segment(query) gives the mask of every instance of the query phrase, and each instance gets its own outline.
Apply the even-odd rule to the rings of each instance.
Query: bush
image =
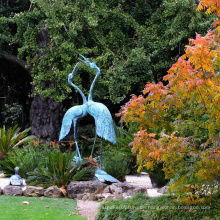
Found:
[[[144,168],[143,171],[147,172],[148,174],[149,172],[149,176],[151,180],[152,184],[154,188],[158,187],[162,187],[166,185],[167,184],[169,180],[165,178],[165,174],[163,170],[163,163],[159,163],[156,168],[152,171],[153,170],[148,170]]]
[[[16,147],[10,150],[3,160],[0,161],[0,170],[4,172],[6,176],[10,176],[15,173],[14,169],[17,165],[19,168],[19,175],[24,178],[27,178],[27,172],[33,172],[35,168],[46,165],[47,164],[48,156],[51,152],[55,152],[59,150],[55,147],[56,148],[51,148],[51,146],[47,144],[43,144],[36,141],[35,140],[34,146],[32,142],[31,142],[27,145],[20,148]]]
[[[128,161],[124,155],[119,152],[116,152],[107,151],[103,152],[103,167],[106,172],[110,175],[114,177],[120,181],[125,181],[125,175],[127,175],[129,171],[128,166]]]
[[[141,194],[136,194],[133,198],[124,200],[125,199],[117,200],[113,200],[106,202],[101,205],[100,210],[96,218],[98,220],[118,219],[125,220],[142,220],[142,219],[146,220],[150,220],[167,219],[171,220],[182,219],[180,220],[197,219],[204,220],[219,219],[220,213],[220,201],[219,199],[214,202],[205,204],[199,204],[195,206],[188,206],[180,204],[175,203],[172,198],[167,196],[163,196],[155,198],[150,198],[145,195]]]

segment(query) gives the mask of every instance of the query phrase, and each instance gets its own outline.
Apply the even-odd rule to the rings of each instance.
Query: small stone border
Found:
[[[108,185],[102,182],[90,181],[72,181],[67,187],[67,197],[71,199],[85,200],[94,201],[107,201],[113,199],[122,199],[131,198],[135,194],[141,192],[147,194],[147,188],[133,186],[125,182],[123,183],[115,183]],[[20,186],[8,185],[1,189],[0,187],[0,194],[7,195],[15,196],[38,197],[42,196],[52,198],[60,198],[64,197],[63,190],[62,190],[56,186],[52,186],[46,189],[46,191],[43,187],[27,186]]]

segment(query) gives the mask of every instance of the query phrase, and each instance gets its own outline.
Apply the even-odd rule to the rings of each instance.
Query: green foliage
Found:
[[[22,132],[19,132],[20,129],[19,129],[17,125],[16,124],[13,128],[9,128],[6,132],[6,129],[4,125],[3,128],[0,129],[0,159],[1,159],[6,155],[9,150],[15,147],[25,143],[25,142],[29,141],[35,137],[33,135],[29,136],[28,135],[30,128],[26,129]]]
[[[153,187],[161,187],[165,186],[168,182],[169,180],[165,178],[165,174],[163,170],[163,163],[159,163],[154,169],[155,170],[151,170],[143,169],[143,171],[144,171],[148,173],[149,173],[149,174]]]
[[[128,162],[124,156],[124,155],[119,152],[114,152],[107,151],[103,152],[103,167],[106,172],[110,175],[114,177],[120,181],[125,181],[125,177],[129,172],[128,166]]]
[[[17,147],[12,149],[8,152],[7,156],[4,157],[4,160],[0,161],[0,168],[4,173],[6,175],[10,176],[14,173],[14,169],[17,165],[19,168],[19,175],[26,179],[28,175],[27,176],[27,172],[33,172],[35,168],[39,167],[44,166],[47,164],[49,154],[52,152],[55,152],[59,150],[55,148],[51,148],[51,146],[47,144],[38,143],[34,145],[33,144],[32,142],[29,142],[29,144],[22,147],[23,148],[19,148]]]
[[[57,102],[66,99],[71,91],[66,79],[68,72],[72,71],[73,64],[77,62],[80,53],[89,58],[93,57],[100,69],[102,74],[97,83],[94,97],[100,99],[109,99],[114,103],[120,103],[128,94],[141,90],[147,81],[157,80],[177,58],[184,50],[184,44],[189,37],[194,37],[195,32],[203,32],[209,28],[212,18],[207,21],[201,13],[195,12],[196,2],[189,0],[174,0],[146,1],[138,0],[134,2],[127,0],[110,2],[105,0],[101,1],[86,0],[82,1],[50,1],[40,0],[31,2],[30,11],[27,6],[20,3],[20,13],[12,14],[2,14],[0,18],[0,29],[2,33],[0,37],[1,46],[0,51],[5,50],[14,54],[14,47],[18,48],[18,57],[25,59],[32,68],[32,74],[34,89],[34,95],[39,94],[45,97],[53,97]],[[87,93],[95,74],[94,71],[83,65],[80,74],[73,81]],[[8,10],[14,11],[13,4],[9,4]]]
[[[20,120],[21,122],[22,106],[16,103],[15,103],[12,105],[5,104],[4,109],[1,113],[3,116],[3,124],[12,126],[16,124],[19,124]]]
[[[212,203],[200,204],[193,206],[186,206],[175,203],[171,198],[167,196],[163,196],[155,198],[150,198],[142,194],[138,194],[130,199],[122,200],[113,200],[102,204],[98,215],[96,218],[97,220],[118,219],[128,220],[139,219],[149,220],[166,219],[170,219],[174,220],[179,219],[183,220],[194,219],[209,220],[213,219],[217,219],[220,214],[220,203],[219,199]]]
[[[69,182],[74,180],[74,176],[76,181],[85,180],[90,180],[94,178],[95,169],[86,167],[85,168],[81,168],[81,166],[85,166],[85,164],[83,163],[78,165],[73,161],[74,157],[74,155],[70,152],[65,153],[57,152],[50,152],[48,156],[48,159],[44,165],[40,166],[33,170],[35,171],[29,172],[27,173],[28,177],[26,181],[28,185],[40,185],[46,187],[53,185],[57,185],[58,187],[67,186]],[[75,177],[76,173],[78,175]]]

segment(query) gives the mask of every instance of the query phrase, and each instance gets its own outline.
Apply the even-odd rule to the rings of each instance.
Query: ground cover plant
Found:
[[[82,217],[77,214],[76,208],[77,204],[75,200],[55,198],[33,197],[8,196],[0,196],[0,210],[1,216],[5,219],[15,220],[20,219],[26,220],[35,219],[51,219],[56,220],[75,219],[73,220],[82,219],[87,219]]]
[[[139,172],[144,166],[148,169],[156,169],[158,164],[163,163],[163,170],[167,179],[174,179],[170,185],[169,191],[177,194],[176,201],[191,204],[196,204],[204,201],[205,199],[212,200],[215,193],[219,192],[220,178],[220,116],[219,112],[220,94],[220,76],[219,72],[220,66],[220,25],[214,30],[209,32],[203,37],[198,33],[195,39],[189,39],[190,45],[186,46],[186,51],[169,70],[167,75],[163,77],[164,83],[147,83],[143,91],[143,95],[138,96],[133,95],[130,101],[123,106],[120,111],[121,121],[125,123],[128,127],[138,126],[132,145],[132,152],[136,153],[139,166]],[[215,1],[201,1],[199,9],[211,6],[208,12],[214,12],[220,15],[218,10],[219,3]],[[219,19],[213,24],[218,25]]]
[[[178,219],[185,220],[195,220],[199,219],[204,220],[219,219],[220,213],[220,200],[215,200],[215,202],[197,205],[195,206],[180,204],[175,203],[172,198],[167,196],[163,196],[155,198],[150,198],[143,194],[136,194],[133,198],[129,199],[111,200],[113,201],[106,202],[101,205],[99,214],[97,216],[97,220],[119,219],[128,220],[140,220],[138,219],[151,220],[165,219],[174,220]]]

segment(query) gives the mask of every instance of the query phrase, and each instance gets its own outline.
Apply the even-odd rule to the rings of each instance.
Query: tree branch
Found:
[[[31,73],[32,67],[30,66],[28,66],[27,62],[25,60],[17,58],[16,56],[8,53],[9,52],[3,51],[2,56],[3,54],[3,58],[5,58],[5,59],[14,63],[18,65],[26,70],[30,73]]]

